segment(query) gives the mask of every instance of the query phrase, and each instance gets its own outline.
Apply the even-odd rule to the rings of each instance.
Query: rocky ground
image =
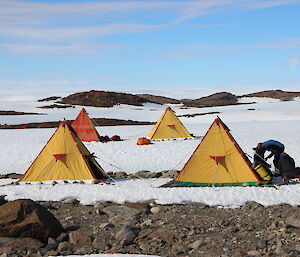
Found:
[[[0,238],[0,250],[1,256],[50,256],[74,254],[109,253],[125,253],[148,254],[163,256],[237,256],[300,256],[300,208],[285,205],[265,208],[259,204],[252,202],[238,209],[225,209],[197,204],[175,205],[158,205],[154,202],[146,203],[127,203],[123,205],[109,202],[100,202],[92,206],[85,206],[80,204],[74,199],[67,199],[62,202],[39,202],[59,220],[65,230],[58,238],[51,238],[45,243],[32,239],[14,239],[6,237]]]
[[[88,206],[82,205],[75,199],[66,199],[61,202],[39,202],[38,206],[32,201],[25,201],[19,200],[7,203],[4,199],[0,197],[0,257],[21,256],[51,256],[77,254],[108,253],[129,253],[155,255],[166,257],[179,256],[237,257],[254,256],[300,256],[300,208],[287,205],[265,207],[255,202],[250,202],[240,208],[231,209],[216,207],[210,207],[200,203],[191,203],[183,205],[159,205],[154,201],[143,203],[130,203],[120,204],[109,202],[98,202],[94,205]],[[174,176],[178,173],[174,170],[155,174],[153,172],[141,171],[132,175],[121,172],[109,174],[115,177],[138,177],[142,178]],[[53,218],[57,219],[61,227]]]

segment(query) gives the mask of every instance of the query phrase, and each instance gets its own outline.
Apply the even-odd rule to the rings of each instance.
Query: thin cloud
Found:
[[[164,25],[154,25],[132,24],[106,24],[108,25],[93,26],[89,27],[57,28],[40,28],[30,27],[24,30],[24,28],[20,27],[0,27],[0,35],[13,38],[18,38],[38,40],[57,41],[71,40],[74,39],[91,38],[113,34],[120,34],[142,32],[148,31],[162,27]]]
[[[202,15],[213,13],[222,13],[243,12],[251,10],[260,9],[271,8],[271,7],[287,5],[300,4],[300,0],[241,0],[198,0],[200,1],[187,2],[185,7],[182,9],[181,14],[176,20],[176,22],[182,22],[186,20],[192,19]]]
[[[203,1],[194,1],[186,3],[186,6],[182,9],[180,17],[179,17],[174,21],[179,22],[180,22],[198,17],[199,16],[207,14],[213,12],[217,11],[220,8],[227,8],[235,3],[238,3],[242,1],[238,0],[205,0]]]
[[[300,64],[300,58],[295,56],[293,56],[289,58],[288,61],[289,67],[292,69],[297,69]]]
[[[20,22],[22,21],[21,17],[32,18],[36,17],[39,18],[44,17],[43,22],[46,18],[57,17],[58,16],[63,18],[67,15],[69,19],[81,17],[86,17],[112,15],[133,12],[159,10],[168,11],[172,10],[179,15],[178,19],[184,20],[215,11],[222,11],[219,9],[223,7],[223,11],[227,11],[232,8],[236,10],[258,9],[284,5],[299,4],[300,0],[214,0],[168,1],[100,1],[102,2],[91,1],[68,3],[59,3],[35,2],[15,0],[0,0],[1,9],[0,10],[0,17],[5,18],[11,17],[18,18]]]
[[[258,1],[247,3],[245,3],[245,7],[252,9],[259,9],[268,8],[285,5],[299,4],[300,2],[299,0],[275,0],[271,1]]]
[[[10,53],[27,52],[29,53],[34,52],[34,47],[38,53],[43,51],[47,53],[77,51],[83,53],[84,48],[78,43],[74,45],[73,41],[80,41],[83,46],[104,36],[111,35],[151,32],[171,26],[176,26],[182,22],[205,14],[243,11],[283,5],[299,4],[300,0],[212,0],[168,1],[92,1],[69,3],[37,2],[14,0],[0,0],[0,37],[5,38],[5,45],[3,45]],[[157,13],[164,14],[165,21],[164,24],[144,24],[144,16],[150,15],[152,16]],[[251,46],[254,48],[276,48],[281,46],[272,44],[264,45]],[[217,24],[197,24],[201,28],[206,28],[220,26],[224,26]],[[99,50],[92,48],[84,50],[88,53]],[[294,48],[293,44],[299,44],[290,42],[290,47]],[[18,46],[24,44],[24,51]],[[111,23],[112,20],[119,22]]]
[[[204,57],[213,56],[219,56],[226,55],[235,54],[242,51],[252,49],[300,49],[300,38],[290,38],[288,39],[280,40],[276,41],[258,44],[246,45],[234,45],[230,46],[214,45],[194,45],[176,46],[168,47],[168,49],[172,49],[172,52],[164,53],[160,54],[161,58],[162,57],[173,59],[184,59]],[[294,67],[298,65],[298,58],[292,56],[289,60],[290,67]]]
[[[40,56],[46,56],[54,54],[75,54],[73,53],[80,54],[93,54],[100,53],[104,51],[118,49],[123,46],[120,44],[100,44],[94,45],[88,44],[78,43],[63,45],[59,45],[37,44],[33,44],[11,43],[4,43],[0,45],[0,51],[16,55],[32,55],[36,54]]]
[[[1,9],[0,10],[0,19],[1,23],[7,23],[13,21],[15,25],[19,23],[21,25],[29,23],[38,23],[43,24],[47,22],[52,22],[55,20],[63,21],[67,19],[73,23],[77,21],[79,17],[83,19],[103,18],[107,16],[127,14],[131,12],[137,12],[153,10],[167,9],[170,11],[171,8],[180,9],[185,5],[185,2],[163,1],[113,1],[95,2],[95,1],[71,3],[46,3],[25,1],[13,0],[0,0]]]

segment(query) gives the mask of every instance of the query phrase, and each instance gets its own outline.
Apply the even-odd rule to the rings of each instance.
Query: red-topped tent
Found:
[[[100,136],[97,131],[93,122],[89,117],[85,109],[83,107],[82,109],[77,117],[74,121],[72,125],[72,127],[77,135],[80,139],[82,141],[90,142],[91,141],[100,141]]]

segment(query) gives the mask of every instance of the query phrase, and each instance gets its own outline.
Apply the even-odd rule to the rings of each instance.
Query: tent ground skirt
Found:
[[[240,187],[251,186],[274,186],[271,184],[263,184],[259,182],[248,182],[230,183],[201,183],[187,182],[177,181],[173,181],[173,182],[160,186],[163,187],[219,187],[236,186]]]

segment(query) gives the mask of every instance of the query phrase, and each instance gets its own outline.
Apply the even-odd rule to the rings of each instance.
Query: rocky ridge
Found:
[[[142,121],[124,120],[119,119],[99,118],[94,118],[93,120],[96,126],[113,126],[134,125],[151,125],[156,124],[153,122]],[[0,129],[18,129],[39,128],[55,128],[59,126],[60,121],[54,121],[52,122],[38,122],[34,123],[18,124],[13,124],[9,125],[5,124],[1,125],[0,123]],[[74,121],[73,120],[69,120],[70,124]]]
[[[283,101],[289,101],[294,100],[295,97],[300,97],[300,92],[290,92],[279,90],[265,90],[267,91],[255,92],[257,93],[246,94],[240,97],[266,97],[270,98],[279,99]]]
[[[195,99],[180,99],[180,100],[167,97],[148,94],[131,94],[101,91],[92,90],[87,92],[80,92],[63,98],[51,97],[39,100],[40,101],[45,101],[58,99],[57,103],[61,104],[65,104],[70,106],[74,105],[78,105],[100,107],[111,107],[118,104],[126,104],[130,105],[141,106],[145,103],[168,104],[168,103],[175,104],[183,104],[183,106],[200,108],[217,106],[221,106],[243,104],[250,104],[255,102],[243,103],[239,103],[238,99],[242,97],[266,97],[278,99],[285,101],[289,101],[300,96],[300,92],[290,92],[279,90],[268,90],[239,96],[228,92],[221,92]]]

